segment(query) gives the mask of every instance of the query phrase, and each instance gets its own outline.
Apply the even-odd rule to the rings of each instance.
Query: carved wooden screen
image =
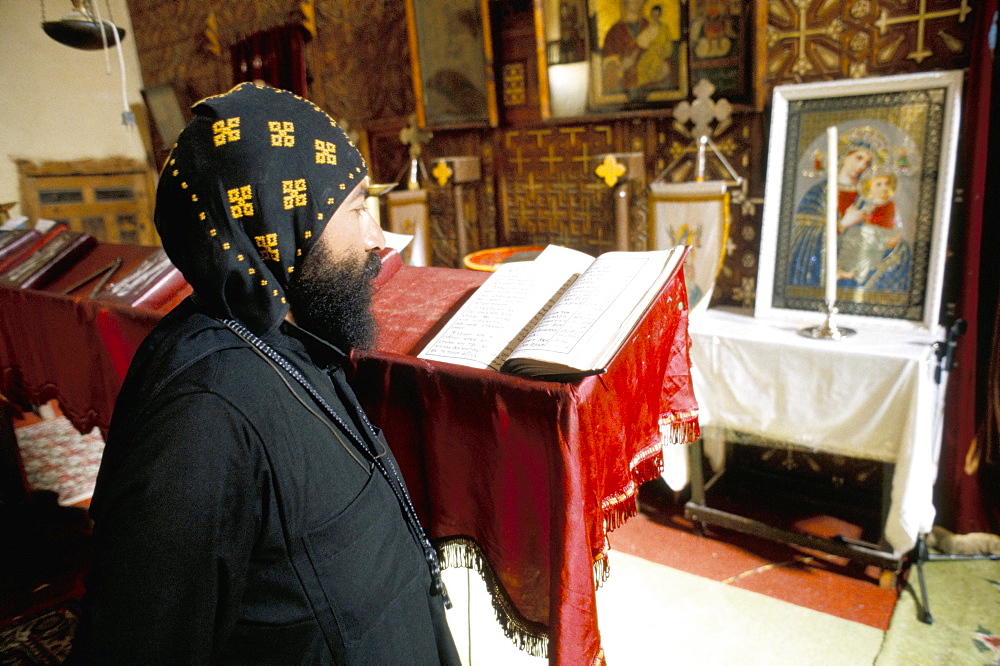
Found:
[[[541,245],[552,243],[570,246],[595,255],[617,248],[614,202],[611,189],[594,173],[596,156],[615,152],[611,127],[602,125],[558,127],[508,131],[503,133],[502,154],[506,163],[506,172],[500,177],[507,241],[512,244]]]

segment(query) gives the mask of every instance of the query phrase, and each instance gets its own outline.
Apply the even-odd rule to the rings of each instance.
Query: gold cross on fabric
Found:
[[[214,145],[218,147],[230,142],[238,141],[240,138],[240,117],[233,117],[231,118],[218,120],[212,125]]]
[[[280,256],[278,248],[278,241],[276,233],[270,233],[262,236],[255,236],[254,239],[263,260],[272,260],[276,262],[280,261]]]
[[[285,210],[289,210],[295,207],[307,206],[307,201],[306,190],[307,188],[305,179],[298,179],[296,180],[290,180],[282,181],[282,191],[285,196],[283,198],[283,205]]]
[[[315,159],[317,164],[322,164],[337,165],[336,147],[335,144],[317,139],[314,143],[316,154]]]
[[[295,142],[294,131],[294,123],[287,121],[269,121],[268,126],[271,133],[271,145],[277,147],[293,147]]]
[[[235,205],[231,205],[231,213],[234,219],[246,216],[252,216],[254,212],[251,187],[249,184],[240,188],[229,189],[227,193],[229,202]]]

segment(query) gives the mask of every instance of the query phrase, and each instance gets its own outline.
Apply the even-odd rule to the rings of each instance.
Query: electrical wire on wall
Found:
[[[120,72],[121,92],[123,108],[122,117],[122,123],[127,126],[136,126],[136,118],[128,103],[127,96],[127,75],[119,31],[112,30],[115,40],[115,46],[119,64]],[[102,29],[101,33],[105,57],[106,74],[111,75],[110,60],[108,53],[107,34]],[[92,3],[98,23],[103,24],[98,4]],[[109,0],[105,0],[111,25],[114,23]]]
[[[99,5],[92,0],[72,0],[74,10],[58,21],[47,21],[45,14],[45,0],[40,0],[42,12],[42,28],[49,36],[65,45],[84,50],[95,50],[99,48],[103,50],[105,62],[105,74],[112,75],[109,48],[109,36],[113,36],[120,72],[121,101],[123,109],[121,115],[123,125],[127,128],[136,128],[136,116],[129,106],[127,94],[127,75],[121,40],[125,31],[114,23],[110,4],[110,0],[104,0],[110,21],[104,20],[101,15]],[[133,148],[135,140],[134,132],[129,131],[128,136]]]

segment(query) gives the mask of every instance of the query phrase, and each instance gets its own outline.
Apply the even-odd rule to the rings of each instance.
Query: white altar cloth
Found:
[[[729,310],[711,309],[690,318],[692,376],[706,452],[716,470],[724,463],[726,433],[735,431],[823,452],[893,463],[891,501],[883,535],[897,557],[913,548],[919,534],[930,531],[935,515],[932,492],[936,477],[943,410],[943,382],[934,381],[937,364],[933,335],[925,330],[857,328],[857,335],[838,341],[810,339],[797,333],[801,328],[821,323],[818,313],[814,321],[793,322],[764,320]]]

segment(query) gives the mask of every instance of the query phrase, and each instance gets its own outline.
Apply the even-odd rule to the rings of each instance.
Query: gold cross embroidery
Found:
[[[287,121],[269,121],[268,126],[271,133],[271,145],[277,147],[293,147],[295,142],[294,131],[294,123]]]
[[[254,236],[255,243],[259,249],[261,258],[266,261],[271,260],[276,262],[280,261],[280,256],[278,248],[278,240],[276,232],[260,236]]]
[[[219,120],[212,124],[213,134],[213,138],[215,146],[221,146],[229,142],[239,141],[240,137],[240,117],[234,117],[232,118]]]
[[[290,180],[282,181],[282,190],[285,195],[283,199],[284,209],[289,210],[297,206],[307,206],[306,183],[305,179],[298,179],[296,180]]]
[[[316,139],[314,144],[316,151],[316,164],[324,164],[337,165],[336,147],[335,144]]]
[[[229,203],[235,204],[231,206],[231,213],[234,219],[246,216],[252,216],[254,213],[252,199],[251,185],[247,185],[240,188],[231,189],[227,191]]]

